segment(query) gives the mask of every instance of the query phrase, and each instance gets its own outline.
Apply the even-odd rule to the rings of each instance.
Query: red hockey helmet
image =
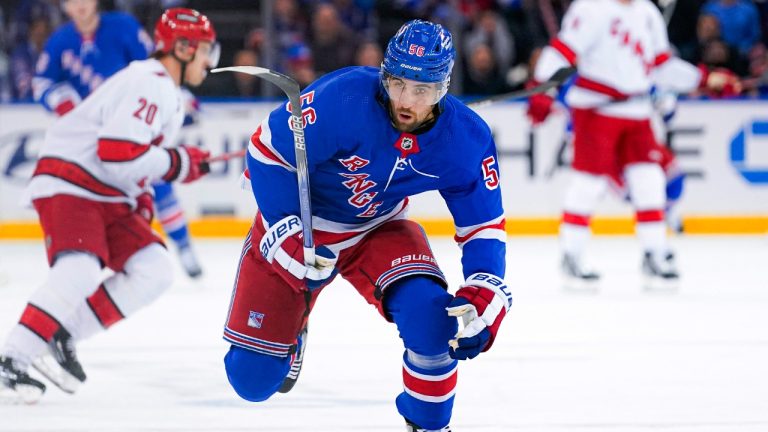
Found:
[[[210,20],[204,15],[195,10],[187,8],[172,8],[165,11],[155,26],[155,32],[154,37],[157,51],[164,53],[170,53],[173,49],[174,43],[178,40],[187,40],[191,46],[196,48],[199,41],[208,42],[215,45],[216,37],[216,33]]]

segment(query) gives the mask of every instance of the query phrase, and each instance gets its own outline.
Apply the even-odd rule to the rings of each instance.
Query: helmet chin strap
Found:
[[[172,52],[172,56],[179,62],[181,67],[180,70],[181,75],[180,78],[180,86],[183,86],[185,83],[185,76],[187,65],[195,59],[197,51],[196,48],[190,60],[184,60],[177,56],[175,49]]]

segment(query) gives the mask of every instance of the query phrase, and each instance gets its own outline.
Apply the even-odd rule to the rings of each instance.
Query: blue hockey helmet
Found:
[[[435,95],[436,99],[430,103],[437,103],[447,92],[454,63],[455,51],[450,32],[441,25],[421,20],[412,20],[403,25],[388,43],[381,67],[382,84],[391,98],[388,80],[393,77],[427,83],[434,83],[437,91]]]

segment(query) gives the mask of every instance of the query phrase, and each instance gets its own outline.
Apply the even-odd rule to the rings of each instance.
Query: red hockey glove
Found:
[[[139,215],[149,223],[151,224],[154,216],[154,208],[153,199],[152,195],[148,192],[144,192],[136,198],[137,203],[135,213]]]
[[[702,77],[699,88],[706,96],[714,98],[727,97],[732,97],[741,94],[743,87],[738,76],[727,68],[722,67],[710,69],[705,65],[701,64],[699,68]]]
[[[454,359],[463,360],[475,358],[480,352],[487,351],[493,344],[501,322],[512,303],[512,296],[503,280],[491,274],[485,273],[475,273],[469,277],[456,293],[455,297],[446,309],[449,316],[458,317],[462,319],[464,327],[456,334],[456,338],[450,341],[449,355]]]
[[[168,182],[178,180],[184,183],[190,183],[202,177],[210,171],[210,167],[207,160],[210,156],[210,152],[194,147],[180,146],[177,148],[166,149],[169,154],[171,163],[168,172],[163,176],[163,180]]]
[[[259,248],[264,259],[272,265],[277,274],[297,292],[308,291],[313,291],[320,288],[331,281],[337,273],[335,266],[337,259],[336,255],[325,246],[319,246],[315,248],[316,261],[314,266],[305,265],[302,232],[302,223],[298,216],[289,216],[272,225],[264,235],[259,244]]]
[[[555,97],[547,92],[532,95],[529,97],[528,102],[527,115],[533,125],[537,125],[545,121],[551,112]],[[526,88],[530,88],[535,87],[538,83],[534,81],[530,81],[526,84]]]

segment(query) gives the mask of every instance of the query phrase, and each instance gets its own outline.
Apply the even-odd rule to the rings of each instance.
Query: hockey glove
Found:
[[[180,146],[179,147],[166,149],[170,157],[170,168],[163,177],[163,180],[168,182],[177,180],[183,183],[190,183],[202,177],[210,171],[210,167],[207,161],[211,153],[196,147]]]
[[[548,92],[531,95],[528,100],[527,115],[533,125],[537,125],[545,121],[551,112],[554,101],[554,95]],[[526,88],[530,88],[535,87],[538,83],[534,81],[530,81],[526,84]]]
[[[337,257],[331,250],[324,246],[317,246],[315,250],[316,260],[314,267],[305,264],[304,258],[302,224],[298,216],[288,216],[270,227],[261,239],[259,246],[260,251],[265,260],[272,265],[279,276],[289,284],[291,288],[298,292],[309,290],[313,291],[323,286],[334,278],[337,273],[335,266]]]
[[[460,360],[472,359],[480,353],[488,350],[493,344],[501,322],[512,303],[512,298],[506,285],[503,280],[491,274],[485,273],[475,273],[469,277],[456,293],[455,297],[446,309],[450,316],[461,318],[463,322],[463,329],[458,332],[455,339],[449,341],[450,348],[449,353],[452,358]]]
[[[144,192],[136,198],[137,203],[135,213],[139,215],[149,223],[151,224],[154,216],[153,198],[150,192]]]

